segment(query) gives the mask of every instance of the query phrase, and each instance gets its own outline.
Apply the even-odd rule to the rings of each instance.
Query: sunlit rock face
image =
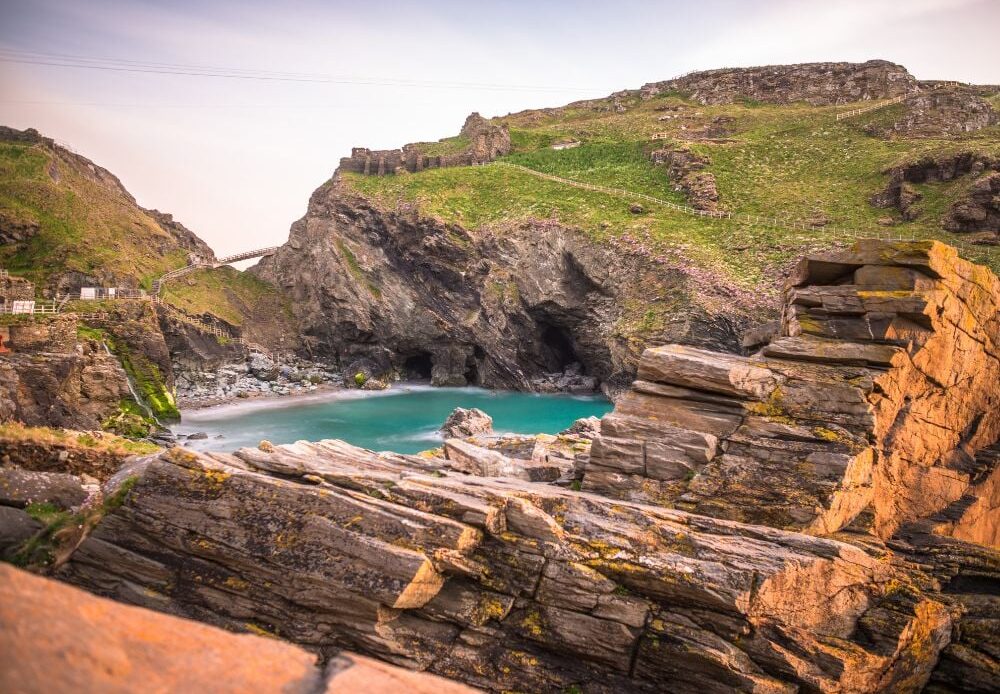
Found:
[[[740,357],[675,346],[647,350],[640,364],[638,381],[603,422],[584,480],[584,488],[617,497],[669,505],[702,514],[822,534],[835,532],[853,521],[871,524],[875,534],[887,539],[903,523],[948,511],[942,530],[960,537],[996,538],[997,528],[995,458],[976,454],[992,445],[1000,435],[998,335],[997,309],[1000,287],[992,272],[959,259],[946,245],[923,243],[862,243],[850,251],[827,258],[806,258],[788,284],[781,334],[754,356]]]

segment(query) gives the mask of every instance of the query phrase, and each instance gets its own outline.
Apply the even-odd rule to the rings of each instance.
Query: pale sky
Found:
[[[885,59],[904,64],[917,78],[1000,84],[1000,0],[767,0],[495,2],[383,2],[215,0],[0,0],[0,125],[38,129],[114,172],[142,205],[171,213],[222,254],[285,241],[290,223],[304,214],[310,193],[327,178],[353,145],[383,148],[455,135],[467,114],[475,110],[489,116],[598,96],[698,69],[798,62]],[[140,64],[159,63],[169,72],[204,72],[205,66],[250,75],[253,79],[151,73]],[[82,59],[116,59],[115,70],[37,64],[58,62],[80,64]],[[297,81],[259,79],[263,73],[287,73]]]

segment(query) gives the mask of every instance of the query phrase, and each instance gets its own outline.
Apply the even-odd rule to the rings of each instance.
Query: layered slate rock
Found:
[[[633,388],[602,421],[601,435],[594,441],[583,487],[616,498],[650,502],[717,517],[826,535],[856,521],[886,539],[902,524],[950,510],[950,518],[938,530],[959,537],[995,539],[999,523],[996,456],[975,457],[1000,437],[1000,364],[998,308],[1000,281],[987,269],[959,259],[954,249],[934,242],[859,242],[853,249],[830,257],[805,259],[787,285],[781,333],[754,356],[741,357],[673,345],[646,350]]]
[[[8,692],[75,692],[79,694],[146,691],[179,692],[248,692],[302,694],[365,691],[371,694],[409,692],[420,694],[460,694],[474,690],[427,674],[414,673],[347,652],[336,655],[323,670],[315,665],[315,655],[287,643],[257,635],[227,633],[219,629],[94,597],[79,590],[0,564],[0,585],[5,599],[0,603],[0,690]]]
[[[107,596],[236,630],[262,629],[327,656],[343,647],[497,691],[694,691],[909,691],[923,684],[951,634],[952,614],[936,599],[913,589],[905,602],[894,597],[894,587],[911,581],[877,553],[832,540],[580,493],[519,479],[462,474],[441,459],[371,453],[337,441],[238,450],[235,454],[200,454],[176,448],[123,470],[105,489],[109,496],[128,483],[128,491],[61,570],[62,578]],[[859,629],[868,622],[878,625],[878,638],[859,637]]]

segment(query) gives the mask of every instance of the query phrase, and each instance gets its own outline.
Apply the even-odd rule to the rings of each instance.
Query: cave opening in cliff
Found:
[[[570,366],[579,362],[570,334],[563,328],[550,324],[543,324],[541,335],[541,342],[540,346],[542,359],[546,372],[563,372]]]
[[[431,353],[421,352],[407,358],[404,363],[403,368],[405,379],[410,380],[427,381],[431,380],[433,365]]]
[[[464,376],[468,385],[480,385],[480,370],[479,366],[485,358],[485,353],[483,349],[477,345],[473,350],[473,354],[468,357],[466,361],[466,367]]]

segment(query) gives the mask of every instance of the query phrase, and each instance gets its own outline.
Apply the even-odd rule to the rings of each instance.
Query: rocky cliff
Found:
[[[335,441],[240,449],[232,454],[200,454],[178,448],[130,462],[107,481],[77,534],[36,533],[31,556],[56,558],[48,567],[65,580],[120,600],[240,631],[267,631],[329,658],[345,648],[496,691],[857,692],[994,692],[1000,665],[994,646],[1000,624],[994,593],[1000,574],[997,534],[997,314],[1000,280],[939,244],[867,242],[839,255],[807,258],[788,285],[782,332],[758,355],[743,357],[675,346],[647,350],[635,387],[604,420],[589,455],[576,438],[483,446],[489,437],[446,441],[444,456],[377,454]],[[584,491],[566,482],[582,462]]]
[[[77,342],[77,319],[73,316],[59,316],[43,323],[20,321],[7,327],[10,337],[8,347],[15,351],[0,354],[0,422],[17,421],[31,425],[43,425],[88,430],[99,430],[106,419],[118,411],[122,402],[131,399],[127,377],[118,359],[92,341]]]
[[[368,364],[375,374],[390,372],[431,380],[438,385],[480,385],[497,388],[538,389],[542,384],[562,381],[567,387],[593,390],[598,383],[618,390],[630,381],[645,342],[682,341],[714,348],[738,349],[739,333],[750,309],[723,287],[712,288],[670,262],[658,263],[622,244],[597,242],[573,227],[538,219],[475,231],[422,216],[413,208],[385,212],[336,178],[314,192],[306,215],[292,226],[288,243],[253,270],[291,296],[309,348],[316,354],[335,358],[353,374],[352,364]],[[667,316],[643,301],[655,299],[675,309]]]

